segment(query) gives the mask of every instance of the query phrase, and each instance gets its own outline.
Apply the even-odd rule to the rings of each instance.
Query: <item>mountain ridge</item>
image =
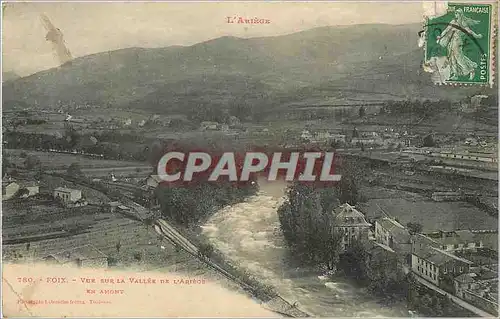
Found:
[[[321,27],[280,36],[248,38],[225,36],[186,46],[172,46],[160,48],[144,48],[136,47],[98,53],[74,59],[71,64],[39,72],[17,80],[3,83],[4,103],[7,108],[22,104],[44,107],[90,103],[104,106],[139,107],[162,112],[169,112],[203,100],[205,104],[211,101],[224,101],[225,107],[230,107],[231,101],[241,101],[245,97],[256,103],[262,102],[271,107],[280,101],[293,99],[296,91],[309,87],[313,91],[322,84],[329,83],[340,90],[366,87],[370,91],[383,90],[394,94],[418,98],[435,95],[442,96],[447,89],[437,89],[433,86],[429,76],[421,71],[423,53],[417,46],[419,24],[399,25],[368,24],[340,27],[333,26]],[[225,93],[217,92],[217,82],[224,86]],[[172,105],[171,101],[177,101],[178,106]],[[209,85],[206,80],[215,82]],[[185,92],[189,86],[189,95]],[[281,96],[276,99],[270,96]]]

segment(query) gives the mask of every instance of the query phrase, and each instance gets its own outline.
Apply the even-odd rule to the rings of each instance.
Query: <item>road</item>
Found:
[[[420,283],[433,290],[443,295],[449,296],[451,300],[460,306],[482,317],[491,317],[495,318],[497,317],[482,310],[453,295],[441,289],[435,285],[414,273],[415,277]]]

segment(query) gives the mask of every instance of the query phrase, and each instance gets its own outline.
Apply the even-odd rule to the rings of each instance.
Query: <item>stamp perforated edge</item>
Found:
[[[446,82],[433,83],[438,86],[459,86],[464,87],[468,86],[481,87],[493,87],[495,82],[497,52],[498,16],[498,2],[482,1],[478,2],[474,1],[470,2],[460,1],[454,1],[454,3],[491,5],[490,23],[489,56],[489,79],[487,83],[453,82]],[[429,19],[445,14],[448,6],[448,1],[435,1],[433,2],[424,2],[423,27],[424,32],[422,36],[424,40],[423,46],[424,50],[424,59],[422,67],[425,70],[427,46],[427,27]],[[429,5],[433,4],[434,9]],[[425,6],[427,3],[429,6]]]

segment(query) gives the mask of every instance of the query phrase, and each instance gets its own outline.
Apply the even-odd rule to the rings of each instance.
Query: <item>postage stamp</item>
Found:
[[[457,84],[464,85],[473,84],[492,85],[494,78],[495,44],[496,27],[495,8],[494,4],[448,3],[447,7],[442,6],[434,11],[434,15],[427,15],[425,19],[425,30],[424,49],[425,55],[424,70],[433,73],[432,80],[437,84]]]

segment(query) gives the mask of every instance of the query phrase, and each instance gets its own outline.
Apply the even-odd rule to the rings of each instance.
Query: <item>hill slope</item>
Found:
[[[318,28],[283,36],[243,39],[231,37],[223,37],[187,47],[177,46],[153,49],[133,48],[95,54],[75,59],[71,64],[40,72],[33,75],[3,84],[4,104],[6,108],[22,104],[43,107],[62,105],[76,105],[84,103],[148,109],[155,112],[179,112],[200,105],[210,108],[221,106],[229,108],[244,104],[259,104],[266,107],[323,94],[325,90],[344,96],[365,98],[375,92],[390,93],[393,97],[427,97],[448,95],[449,89],[433,87],[428,75],[421,72],[422,53],[416,46],[420,25],[362,25]]]

